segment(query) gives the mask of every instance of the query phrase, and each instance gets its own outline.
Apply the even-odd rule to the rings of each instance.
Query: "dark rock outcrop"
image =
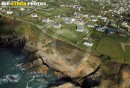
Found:
[[[9,35],[7,36],[0,36],[0,47],[5,48],[20,48],[21,49],[25,46],[26,42],[26,38],[23,36],[17,36]]]

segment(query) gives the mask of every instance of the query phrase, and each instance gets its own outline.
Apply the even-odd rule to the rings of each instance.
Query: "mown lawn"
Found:
[[[103,37],[100,41],[96,49],[96,52],[100,54],[106,55],[110,57],[122,60],[124,58],[124,54],[123,50],[121,46],[118,42],[119,41],[114,40],[113,38],[107,37]]]

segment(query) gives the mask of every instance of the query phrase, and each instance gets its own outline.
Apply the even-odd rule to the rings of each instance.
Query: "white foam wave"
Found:
[[[23,71],[26,69],[22,67],[23,63],[19,64],[15,64],[15,67],[19,69],[23,72]]]
[[[10,75],[6,75],[5,77],[8,81],[9,82],[14,83],[19,81],[20,79],[20,78],[19,74],[12,75],[8,74]]]
[[[9,74],[0,79],[0,84],[5,83],[10,83],[8,82],[13,83],[19,82],[20,78],[19,74],[17,74],[11,75]]]
[[[31,87],[30,87],[27,85],[35,79],[35,76],[33,76],[32,79],[27,82],[26,88],[33,88]]]
[[[16,60],[19,60],[24,58],[24,56],[20,56],[22,57],[16,57]]]

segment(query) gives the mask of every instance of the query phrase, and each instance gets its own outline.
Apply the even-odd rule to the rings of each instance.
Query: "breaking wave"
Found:
[[[9,74],[0,79],[0,84],[5,83],[15,83],[19,82],[20,78],[21,78],[19,74],[12,74],[14,75]]]

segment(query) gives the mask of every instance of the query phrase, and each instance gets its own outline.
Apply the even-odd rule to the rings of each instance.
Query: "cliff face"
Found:
[[[110,60],[104,61],[102,64],[100,58],[91,54],[84,54],[84,55],[78,64],[77,63],[72,65],[69,62],[68,64],[68,60],[64,59],[64,57],[56,52],[55,49],[49,53],[45,50],[48,50],[48,47],[43,47],[43,44],[41,43],[37,43],[37,45],[35,45],[31,43],[23,36],[14,36],[8,35],[10,36],[0,36],[0,47],[11,48],[21,49],[23,51],[28,54],[28,63],[26,63],[22,66],[24,67],[30,71],[37,72],[39,72],[43,74],[46,74],[48,70],[48,66],[52,68],[59,73],[60,73],[61,77],[68,77],[82,85],[83,83],[87,84],[89,83],[87,82],[91,82],[93,86],[93,82],[89,81],[88,80],[92,80],[95,82],[95,81],[98,77],[102,77],[101,80],[101,85],[97,88],[110,88],[108,87],[115,88],[128,88],[130,87],[129,82],[130,78],[129,75],[130,71],[130,67],[127,65],[122,68],[120,63],[115,62]],[[54,88],[75,88],[77,87],[70,83],[65,83],[65,84],[55,87],[51,87]],[[116,77],[120,82],[121,83],[116,82]],[[37,67],[37,69],[33,69],[33,67]],[[119,77],[117,77],[119,73],[120,72],[120,73]],[[97,69],[100,65],[100,68],[97,70]],[[122,71],[119,71],[120,69],[121,68],[121,70]],[[86,82],[85,80],[87,79],[87,81]],[[96,69],[97,71],[95,71]],[[118,79],[119,78],[121,79]]]
[[[48,70],[48,67],[50,67],[54,69],[61,78],[63,77],[67,77],[71,79],[74,83],[75,81],[78,82],[80,85],[85,84],[91,84],[91,86],[93,86],[93,82],[97,84],[97,78],[99,78],[99,80],[101,76],[101,86],[100,84],[99,88],[124,88],[121,85],[124,85],[126,87],[125,88],[129,88],[129,71],[130,69],[122,70],[122,73],[121,78],[122,80],[120,85],[119,86],[117,80],[118,80],[118,76],[120,67],[121,64],[111,60],[101,61],[101,57],[99,57],[89,53],[83,52],[75,47],[72,46],[61,41],[60,42],[55,39],[48,36],[43,33],[42,35],[42,31],[38,29],[27,29],[25,30],[20,30],[23,32],[20,34],[24,36],[14,36],[10,35],[4,36],[0,36],[0,47],[9,48],[13,48],[20,49],[26,53],[28,54],[28,62],[23,65],[27,70],[32,71],[39,72],[43,74],[46,74]],[[70,83],[66,83],[64,84],[53,88],[75,88],[77,87]],[[33,67],[36,67],[36,69],[33,69]],[[25,37],[24,38],[25,35],[29,35]],[[87,87],[83,87],[81,88],[85,88]],[[24,26],[26,27],[25,23]]]
[[[65,83],[65,84],[55,87],[50,87],[53,88],[79,88],[81,87],[76,87],[76,86],[70,83]]]
[[[15,36],[10,35],[6,36],[0,36],[0,47],[5,48],[3,47],[8,48],[23,48],[24,47],[26,42],[26,38],[23,36]]]
[[[44,63],[48,65],[50,67],[64,74],[64,76],[68,76],[72,78],[78,78],[83,77],[90,74],[95,71],[95,70],[101,63],[100,59],[98,57],[90,55],[88,57],[88,54],[85,54],[81,61],[80,61],[78,65],[76,64],[70,65],[66,59],[63,59],[65,58],[61,55],[57,54],[58,53],[54,50],[53,49],[53,54],[50,54],[46,53],[46,48],[38,47],[40,48],[34,49],[31,47],[33,46],[29,46],[27,43],[24,48],[24,50],[28,51],[26,52],[30,52],[34,53],[30,55],[29,58],[30,61],[32,61],[24,65],[28,65],[30,66],[25,66],[29,68],[33,67],[38,66]],[[29,49],[30,48],[32,49]]]
[[[130,88],[130,66],[126,65],[124,65],[121,70],[120,75],[120,81],[119,88]]]

